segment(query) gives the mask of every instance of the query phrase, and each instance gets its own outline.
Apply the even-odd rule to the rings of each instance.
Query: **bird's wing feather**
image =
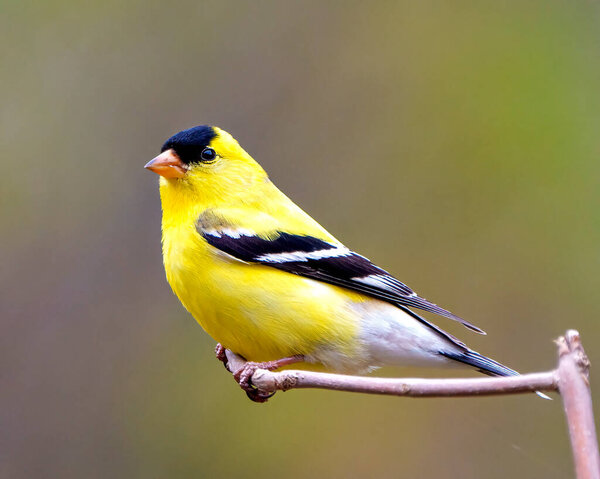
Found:
[[[341,244],[314,237],[280,231],[274,231],[267,236],[259,235],[247,228],[235,227],[213,212],[201,215],[196,225],[197,231],[212,246],[244,262],[262,264],[281,270],[346,288],[396,305],[407,311],[407,307],[416,308],[450,318],[479,333],[485,334],[483,330],[448,311],[420,297],[410,288],[364,257],[348,249]],[[420,316],[413,314],[416,319],[425,322]],[[450,336],[435,327],[446,336]]]

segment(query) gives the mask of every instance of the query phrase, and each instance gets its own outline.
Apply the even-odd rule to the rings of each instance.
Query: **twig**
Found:
[[[495,378],[428,379],[414,378],[388,378],[355,376],[295,370],[287,370],[276,372],[259,369],[252,375],[252,383],[261,393],[269,394],[279,390],[283,391],[302,388],[316,388],[341,391],[414,397],[445,397],[512,394],[540,391],[558,391],[558,376],[556,371],[529,374],[511,377]],[[234,372],[243,366],[245,361],[227,349],[228,369]]]
[[[258,369],[254,373],[251,379],[252,385],[265,395],[297,388],[317,388],[342,391],[392,395],[408,397],[458,397],[528,393],[536,391],[558,391],[562,397],[571,439],[577,479],[600,479],[600,463],[589,384],[589,361],[584,351],[577,331],[570,330],[557,340],[559,355],[558,367],[552,371],[499,378],[426,379],[414,378],[388,378],[353,376],[295,370],[287,370],[276,372]],[[246,360],[226,349],[227,368],[232,373],[244,366]]]
[[[600,459],[594,421],[591,394],[589,384],[589,371],[590,363],[583,349],[578,332],[574,330],[570,330],[556,341],[559,349],[559,363],[558,368],[559,388],[562,398],[570,436],[574,459],[577,478],[582,479],[600,479]]]

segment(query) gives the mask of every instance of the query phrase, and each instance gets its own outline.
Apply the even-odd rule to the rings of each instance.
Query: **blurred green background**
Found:
[[[556,362],[554,339],[568,328],[579,328],[593,364],[600,364],[598,312],[600,135],[600,8],[596,2],[300,2],[278,1],[142,2],[4,1],[0,6],[2,76],[0,209],[2,221],[0,284],[0,477],[7,478],[369,477],[571,477],[570,451],[560,400],[545,402],[532,395],[478,399],[403,399],[314,391],[279,393],[266,405],[251,404],[213,356],[213,342],[183,309],[165,281],[160,252],[160,209],[156,176],[142,169],[167,137],[181,129],[208,122],[229,130],[266,169],[276,184],[345,243],[388,269],[423,295],[486,329],[489,336],[477,336],[440,317],[435,321],[481,351],[522,371],[549,370]],[[411,369],[382,371],[386,374],[439,376],[457,373]],[[591,370],[596,399],[600,398],[598,369]]]

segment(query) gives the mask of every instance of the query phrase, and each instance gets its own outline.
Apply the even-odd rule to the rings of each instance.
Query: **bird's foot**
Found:
[[[304,361],[304,356],[294,356],[290,357],[284,358],[278,360],[263,362],[255,362],[249,361],[233,373],[234,378],[252,401],[263,403],[275,394],[275,392],[267,393],[262,392],[252,385],[251,379],[257,369],[262,369],[271,371],[287,365]]]
[[[228,362],[226,354],[226,348],[219,343],[217,343],[215,350],[215,355],[218,360],[222,362],[227,370]]]

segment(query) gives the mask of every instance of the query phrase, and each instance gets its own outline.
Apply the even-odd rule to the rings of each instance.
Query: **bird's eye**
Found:
[[[200,154],[202,160],[207,162],[215,160],[217,155],[214,149],[210,148],[211,147],[207,147],[201,152],[201,156]]]

